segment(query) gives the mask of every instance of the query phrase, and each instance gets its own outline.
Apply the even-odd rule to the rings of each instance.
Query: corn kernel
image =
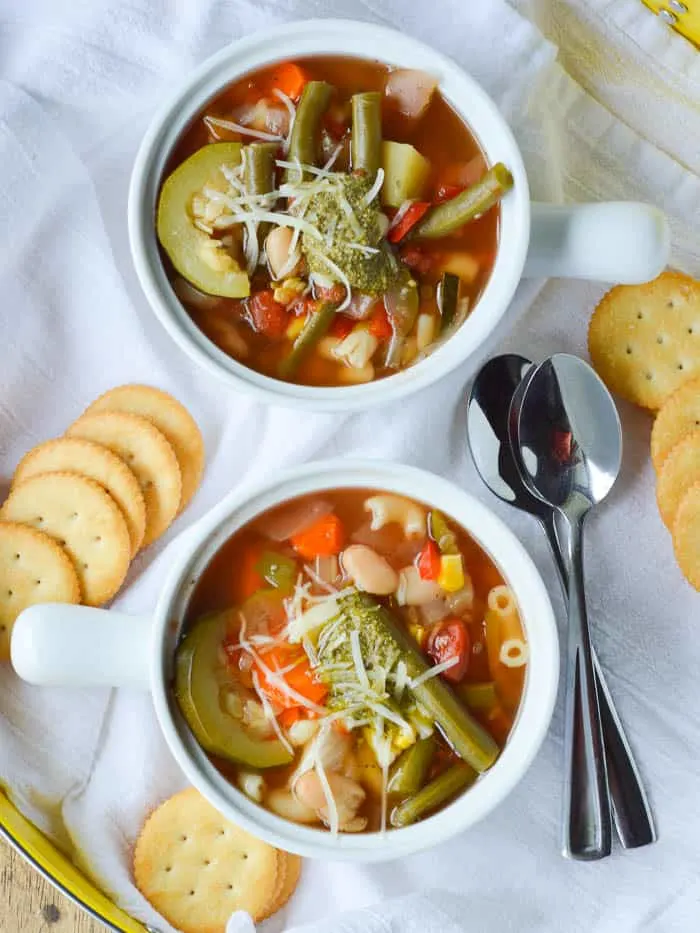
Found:
[[[402,751],[414,744],[416,740],[416,736],[410,731],[406,730],[398,733],[392,740],[392,750]]]
[[[426,637],[426,630],[424,626],[417,623],[409,624],[408,629],[409,633],[414,639],[421,649],[424,645]]]
[[[301,315],[293,318],[287,327],[286,332],[286,337],[291,340],[294,340],[301,333],[306,321],[306,316]]]
[[[462,557],[462,554],[445,554],[441,556],[440,570],[437,583],[447,592],[455,592],[463,588],[465,584],[465,580]]]

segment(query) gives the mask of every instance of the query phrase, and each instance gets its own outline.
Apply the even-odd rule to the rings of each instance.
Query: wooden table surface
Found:
[[[5,933],[106,933],[107,927],[95,920],[60,893],[6,843],[0,838],[0,932]]]

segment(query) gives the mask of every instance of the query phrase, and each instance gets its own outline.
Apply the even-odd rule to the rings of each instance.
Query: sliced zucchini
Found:
[[[407,199],[421,199],[430,171],[430,162],[411,145],[392,141],[385,141],[382,145],[382,167],[384,171],[384,180],[382,190],[382,201],[386,206],[398,208]]]
[[[221,165],[237,166],[241,160],[241,143],[222,142],[204,146],[177,167],[164,182],[160,194],[157,211],[157,234],[159,240],[179,274],[201,291],[212,295],[235,298],[247,297],[250,292],[249,277],[232,256],[212,237],[194,224],[193,203],[195,198],[203,199],[203,189],[208,186],[226,191],[229,185],[221,171]]]
[[[247,732],[242,722],[224,708],[221,697],[224,684],[220,654],[227,631],[230,613],[221,612],[205,616],[197,620],[178,647],[176,657],[175,695],[181,711],[195,737],[204,750],[221,758],[255,768],[267,768],[290,763],[293,757],[278,738],[258,739]]]

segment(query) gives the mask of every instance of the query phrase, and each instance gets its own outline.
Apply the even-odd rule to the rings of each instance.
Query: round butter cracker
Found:
[[[700,377],[700,282],[678,272],[665,272],[652,282],[641,285],[615,287],[605,295],[595,310],[589,324],[588,343],[590,356],[596,370],[611,391],[644,408],[658,410],[667,398],[687,380]]]
[[[145,499],[146,511],[146,528],[142,546],[147,546],[165,532],[176,516],[180,506],[182,486],[180,469],[173,449],[162,433],[147,419],[141,416],[121,412],[103,411],[83,415],[69,427],[66,436],[81,437],[103,445],[122,459],[137,477]]]
[[[41,473],[70,471],[81,474],[100,483],[112,497],[122,511],[129,531],[132,558],[138,550],[143,540],[146,526],[146,509],[144,497],[137,479],[122,459],[100,444],[77,437],[63,437],[40,444],[25,455],[18,465],[13,478],[13,487],[34,475]]]
[[[49,535],[63,547],[72,561],[79,579],[83,600],[87,605],[100,606],[116,594],[124,579],[129,568],[131,546],[126,522],[118,506],[99,483],[80,474],[68,472],[37,474],[14,486],[0,511],[0,519],[29,525]]]
[[[672,531],[675,557],[683,574],[688,581],[696,590],[700,591],[700,483],[696,483],[685,492],[677,510]]]
[[[665,401],[654,422],[651,437],[651,454],[654,467],[658,474],[664,460],[674,446],[693,430],[700,429],[700,378],[687,381]]]
[[[696,429],[675,445],[664,460],[657,478],[657,502],[663,521],[670,530],[673,526],[677,510],[684,495],[688,488],[700,480],[700,429]]]
[[[59,544],[46,534],[26,525],[2,521],[0,525],[0,661],[9,660],[11,632],[16,619],[22,611],[32,605],[46,602],[79,603],[81,598],[80,583],[72,561]]]
[[[184,933],[224,933],[228,919],[235,910],[247,911],[256,921],[266,916],[278,888],[278,853],[276,849],[229,822],[194,789],[188,789],[167,800],[146,821],[135,847],[133,868],[136,885],[143,895],[170,924]]]
[[[147,385],[127,384],[107,391],[86,409],[86,413],[105,411],[117,411],[142,416],[149,420],[161,431],[173,448],[181,471],[182,481],[182,493],[181,510],[188,504],[200,484],[204,468],[205,456],[203,438],[195,421],[186,408],[175,398],[162,390]]]

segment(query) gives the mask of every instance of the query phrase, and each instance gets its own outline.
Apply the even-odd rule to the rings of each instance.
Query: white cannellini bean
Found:
[[[372,517],[371,526],[371,531],[377,531],[389,523],[396,522],[402,526],[406,537],[418,537],[426,534],[426,514],[424,509],[417,504],[400,496],[388,494],[381,494],[368,498],[365,502],[365,510],[370,512]]]
[[[399,605],[418,606],[427,605],[439,599],[444,595],[442,589],[436,581],[422,579],[416,567],[412,565],[405,568],[399,572],[399,581],[396,593],[396,597]]]
[[[268,235],[265,241],[265,251],[269,267],[274,279],[279,279],[282,272],[288,276],[294,275],[298,263],[292,268],[288,268],[290,260],[290,248],[293,236],[293,230],[289,227],[280,226],[273,229]]]
[[[339,381],[345,384],[361,384],[368,383],[374,380],[375,376],[375,368],[371,362],[360,368],[344,365],[339,367],[338,376]]]
[[[353,368],[362,369],[368,364],[377,348],[378,344],[377,338],[367,331],[361,328],[355,328],[333,351],[334,356]]]
[[[350,546],[343,551],[341,558],[342,565],[345,572],[355,583],[359,589],[374,595],[388,595],[394,592],[398,585],[398,575],[385,558],[368,546],[357,544]]]
[[[303,746],[312,739],[315,734],[317,729],[317,725],[316,721],[308,719],[302,719],[296,721],[288,728],[287,733],[289,740],[294,747],[299,747]]]
[[[319,817],[315,809],[308,806],[288,790],[278,788],[270,791],[267,796],[265,802],[268,808],[278,815],[293,822],[304,824],[310,824],[319,822]]]
[[[357,818],[357,811],[365,800],[366,793],[362,786],[352,779],[338,773],[330,771],[326,776],[338,815],[338,822],[340,830],[345,830],[350,827],[349,831],[358,831],[354,823]],[[316,771],[307,771],[295,784],[294,793],[298,801],[317,812],[319,817],[327,823],[329,819],[328,806],[322,784]]]
[[[316,351],[318,355],[325,359],[333,362],[337,362],[335,351],[341,341],[339,338],[331,336],[325,336],[319,340],[316,346]]]
[[[262,802],[265,786],[264,778],[259,774],[251,772],[240,771],[237,778],[240,789],[250,798],[258,803]]]

